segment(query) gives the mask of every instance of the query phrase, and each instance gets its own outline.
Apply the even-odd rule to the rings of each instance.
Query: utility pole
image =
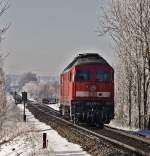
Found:
[[[26,118],[25,109],[25,105],[27,101],[27,92],[22,92],[22,100],[24,104],[24,112],[23,116],[24,122],[26,122]]]

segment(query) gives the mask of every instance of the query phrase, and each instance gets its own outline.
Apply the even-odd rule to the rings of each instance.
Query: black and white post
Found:
[[[43,133],[43,148],[47,148],[47,133]]]

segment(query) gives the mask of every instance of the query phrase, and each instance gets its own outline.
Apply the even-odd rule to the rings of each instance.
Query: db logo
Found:
[[[96,91],[96,86],[95,85],[91,85],[90,88],[91,93],[92,92]]]

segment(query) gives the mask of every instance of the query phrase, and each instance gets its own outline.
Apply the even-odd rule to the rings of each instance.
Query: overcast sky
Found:
[[[108,60],[108,62],[112,63],[113,51],[107,38],[99,38],[97,32],[98,28],[98,17],[101,15],[100,10],[100,6],[107,0],[10,0],[10,7],[1,20],[1,24],[4,23],[12,23],[8,31],[5,35],[5,38],[1,45],[1,50],[3,54],[11,53],[10,54],[5,61],[5,69],[7,73],[21,73],[25,72],[30,71],[43,75],[58,75],[73,58],[76,54],[84,52],[95,52],[99,53]]]

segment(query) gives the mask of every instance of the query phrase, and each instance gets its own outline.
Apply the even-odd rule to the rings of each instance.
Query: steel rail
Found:
[[[44,113],[48,116],[53,117],[53,118],[65,123],[66,124],[70,126],[79,130],[85,131],[85,132],[98,138],[101,138],[114,144],[128,150],[137,154],[148,156],[150,156],[150,145],[148,140],[149,147],[149,151],[145,151],[141,149],[139,149],[130,145],[124,143],[109,137],[99,134],[88,129],[75,124],[70,121],[68,121],[60,117],[54,115],[47,111],[45,113],[45,110],[40,108],[38,108],[38,106],[48,108],[48,106],[44,106],[39,104],[32,104],[31,106],[37,109],[43,113]],[[126,136],[124,137],[132,137],[128,134],[124,134],[126,133],[120,132]],[[133,139],[137,139],[137,137],[133,137]],[[116,133],[116,130],[115,131]]]

